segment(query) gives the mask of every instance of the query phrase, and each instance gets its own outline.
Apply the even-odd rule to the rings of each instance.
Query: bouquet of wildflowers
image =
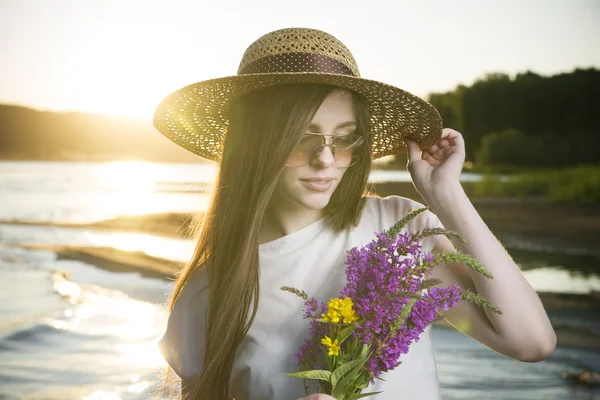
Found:
[[[297,352],[297,362],[300,372],[285,375],[318,381],[321,393],[326,393],[339,400],[352,400],[376,394],[381,392],[361,393],[384,372],[390,371],[400,365],[400,356],[407,353],[412,342],[416,341],[429,324],[438,318],[438,312],[456,306],[460,300],[470,301],[498,313],[499,309],[483,297],[454,285],[442,288],[436,286],[442,282],[429,276],[436,265],[444,263],[463,263],[491,279],[491,274],[470,255],[453,252],[443,252],[435,256],[421,251],[420,239],[428,236],[443,234],[449,237],[453,236],[465,241],[458,233],[440,228],[427,229],[422,232],[400,234],[401,229],[411,220],[429,208],[425,207],[411,212],[387,231],[376,234],[376,239],[360,249],[354,248],[349,251],[346,261],[346,272],[347,282],[339,298],[330,299],[326,304],[296,288],[284,287],[280,289],[297,294],[305,300],[305,310],[304,317],[310,319],[309,336]]]

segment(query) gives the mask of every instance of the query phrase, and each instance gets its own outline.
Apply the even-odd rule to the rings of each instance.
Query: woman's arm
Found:
[[[522,361],[533,362],[542,360],[550,355],[556,346],[556,336],[542,304],[536,292],[527,281],[518,266],[483,221],[460,186],[455,186],[440,193],[439,199],[429,199],[429,205],[436,214],[445,228],[459,232],[467,241],[468,245],[456,240],[456,247],[460,252],[470,254],[488,269],[495,279],[489,279],[461,264],[439,265],[434,271],[434,276],[442,280],[445,286],[455,283],[464,288],[472,289],[490,300],[501,309],[502,314],[497,314],[466,301],[445,313],[446,319],[458,329],[485,345],[505,355]],[[448,238],[442,235],[435,237],[434,252],[456,250]]]
[[[422,151],[414,141],[406,140],[409,158],[408,169],[416,189],[438,217],[445,228],[456,231],[467,240],[468,246],[457,242],[458,250],[471,255],[487,268],[495,278],[490,280],[460,264],[443,265],[436,268],[435,275],[446,284],[456,283],[465,288],[471,288],[497,305],[502,311],[501,315],[485,311],[473,304],[465,302],[446,314],[448,320],[459,329],[485,345],[503,354],[524,361],[538,361],[547,357],[556,347],[556,336],[546,313],[535,291],[529,284],[513,260],[481,218],[463,190],[459,180],[465,158],[465,145],[461,134],[455,130],[444,128],[439,142]],[[454,247],[447,237],[437,236],[434,251],[455,251]]]

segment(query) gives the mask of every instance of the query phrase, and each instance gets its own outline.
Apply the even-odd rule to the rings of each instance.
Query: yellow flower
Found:
[[[331,338],[327,336],[325,336],[320,342],[328,347],[328,355],[332,355],[337,356],[339,355],[340,347],[338,343],[338,339],[336,339],[332,342]]]
[[[336,309],[337,310],[341,310],[347,303],[346,299],[350,300],[350,302],[352,301],[348,298],[342,300],[338,298],[334,298],[329,301],[328,306],[330,308]]]
[[[340,320],[341,315],[338,311],[333,309],[329,309],[327,314],[323,314],[323,317],[328,320],[334,323],[338,323]]]
[[[343,317],[343,322],[346,323],[351,323],[357,321],[359,318],[356,314],[355,310],[351,307],[347,307],[343,309],[341,313]]]
[[[351,298],[347,297],[343,299],[335,298],[331,299],[328,303],[328,310],[326,314],[322,314],[323,319],[335,323],[339,323],[343,318],[343,323],[351,323],[359,319],[353,307],[353,303]]]

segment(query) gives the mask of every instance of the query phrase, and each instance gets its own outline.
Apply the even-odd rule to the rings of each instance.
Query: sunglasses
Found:
[[[355,151],[363,144],[364,140],[362,136],[358,135],[340,135],[330,134],[304,133],[295,147],[288,159],[286,165],[292,167],[297,167],[309,164],[321,154],[325,147],[329,147],[334,159],[333,166],[339,168],[345,168],[355,164],[359,160],[355,155]]]

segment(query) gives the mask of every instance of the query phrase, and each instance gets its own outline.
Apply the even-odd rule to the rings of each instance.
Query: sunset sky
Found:
[[[272,30],[295,26],[309,27],[327,31],[342,41],[353,52],[363,76],[395,85],[423,97],[429,93],[452,90],[460,83],[470,85],[476,79],[490,72],[503,72],[511,75],[528,70],[544,75],[571,71],[575,68],[600,67],[600,1],[595,0],[413,1],[396,0],[346,1],[328,0],[276,1],[272,0],[237,1],[29,0],[0,0],[0,102],[51,110],[79,110],[89,112],[136,116],[150,119],[156,105],[164,96],[185,85],[202,80],[235,74],[243,52],[258,37]]]

